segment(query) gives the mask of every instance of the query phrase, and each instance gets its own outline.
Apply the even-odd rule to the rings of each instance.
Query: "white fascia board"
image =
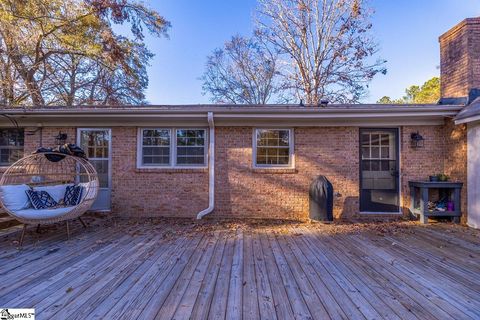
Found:
[[[480,115],[475,115],[477,116],[474,116],[462,119],[456,120],[455,119],[455,124],[457,125],[462,124],[469,123],[477,121],[480,121]]]
[[[354,108],[344,108],[337,110],[331,109],[294,109],[283,108],[276,111],[248,107],[244,111],[239,108],[225,109],[216,107],[215,117],[219,126],[244,126],[268,124],[274,122],[294,126],[358,126],[370,124],[401,125],[435,125],[442,124],[445,117],[454,117],[461,107],[455,106],[444,107],[406,108],[399,107],[392,112],[391,108],[378,110]],[[150,109],[104,110],[100,109],[80,110],[42,110],[9,110],[4,113],[17,120],[20,126],[82,126],[91,124],[122,127],[147,126],[158,124],[183,125],[205,124],[207,120],[207,111],[197,109],[193,111],[183,110]],[[10,123],[8,119],[0,116],[0,125],[6,125]]]

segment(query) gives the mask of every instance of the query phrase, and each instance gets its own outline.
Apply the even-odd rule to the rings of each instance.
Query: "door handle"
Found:
[[[399,177],[399,171],[393,171],[392,169],[391,174],[391,176],[394,177]]]

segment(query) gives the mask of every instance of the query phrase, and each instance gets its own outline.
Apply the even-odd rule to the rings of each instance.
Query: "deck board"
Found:
[[[17,250],[15,240],[19,233],[0,236],[0,307],[35,307],[37,319],[292,319],[480,319],[480,232],[449,224],[432,224],[425,226],[410,222],[386,224],[347,224],[337,223],[330,225],[283,222],[224,222],[163,219],[113,222],[109,220],[89,217],[90,228],[72,227],[72,239],[67,241],[62,224],[47,227],[37,234],[29,228],[24,248]]]

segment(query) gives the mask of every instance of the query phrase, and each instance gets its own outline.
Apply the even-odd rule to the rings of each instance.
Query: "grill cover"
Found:
[[[320,221],[333,221],[333,186],[327,178],[322,175],[318,175],[313,181],[310,186],[309,193],[309,215],[310,219]]]

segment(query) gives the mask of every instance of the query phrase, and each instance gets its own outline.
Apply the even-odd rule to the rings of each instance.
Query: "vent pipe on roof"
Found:
[[[210,213],[214,210],[214,198],[215,188],[214,184],[215,180],[214,179],[215,157],[215,129],[213,112],[208,112],[209,134],[209,143],[208,156],[209,166],[208,164],[209,172],[209,206],[197,214],[197,219],[201,219],[205,216]]]

